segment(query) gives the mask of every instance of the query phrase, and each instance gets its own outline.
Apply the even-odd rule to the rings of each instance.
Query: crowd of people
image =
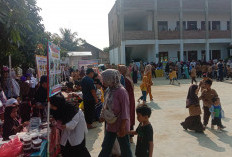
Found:
[[[50,98],[50,109],[51,115],[50,120],[56,121],[56,127],[61,130],[61,136],[60,143],[61,153],[63,157],[71,157],[78,154],[84,157],[90,156],[85,143],[88,130],[96,128],[93,123],[95,121],[100,123],[104,122],[105,126],[105,135],[102,146],[102,149],[99,155],[101,157],[107,157],[111,155],[128,157],[132,156],[132,152],[130,146],[134,136],[138,135],[136,152],[136,156],[141,156],[147,154],[147,156],[152,156],[153,144],[153,132],[151,124],[149,122],[149,118],[151,114],[151,109],[145,104],[147,95],[150,94],[150,101],[154,100],[151,93],[152,79],[152,65],[145,66],[143,76],[146,80],[141,88],[143,96],[143,103],[136,108],[135,103],[134,89],[133,72],[126,65],[120,65],[114,69],[108,69],[90,68],[86,69],[82,66],[81,71],[66,67],[63,73],[62,91],[54,96]],[[42,76],[37,80],[35,77],[35,70],[29,69],[23,73],[20,77],[16,74],[15,70],[4,67],[1,72],[0,100],[1,120],[0,126],[1,130],[0,135],[5,140],[9,140],[9,137],[23,131],[29,124],[31,117],[40,117],[42,121],[46,121],[48,101],[47,92],[48,83],[46,75]],[[137,129],[134,128],[135,124],[135,113],[137,113],[138,120],[140,124]]]
[[[194,84],[190,86],[187,97],[186,102],[186,106],[189,110],[189,117],[186,118],[184,122],[181,123],[182,127],[186,130],[193,130],[200,133],[203,133],[207,126],[209,121],[210,115],[212,120],[211,125],[211,129],[213,129],[216,124],[218,128],[217,131],[220,132],[226,127],[222,125],[221,118],[225,117],[224,116],[224,112],[221,105],[220,99],[217,93],[214,89],[211,88],[213,82],[211,78],[208,78],[206,74],[203,74],[203,78],[200,82],[199,86]],[[203,102],[203,112],[204,110],[203,119],[203,123],[202,125],[201,119],[201,115],[202,113],[200,105],[200,100],[204,101]],[[201,94],[198,93],[201,92]]]
[[[61,131],[61,140],[60,138],[61,153],[63,157],[71,157],[78,154],[84,157],[90,156],[85,143],[88,130],[96,128],[94,122],[105,123],[105,134],[101,150],[99,157],[119,156],[126,157],[131,157],[132,153],[130,145],[133,141],[133,136],[138,135],[135,155],[138,157],[145,156],[152,157],[153,151],[153,131],[152,126],[149,121],[151,114],[151,110],[146,104],[148,94],[151,102],[153,99],[151,88],[153,84],[152,78],[155,74],[154,70],[159,69],[164,69],[166,79],[170,79],[170,84],[172,84],[179,79],[187,79],[192,77],[192,85],[195,81],[196,85],[190,86],[186,102],[186,106],[189,110],[189,116],[181,124],[185,130],[194,130],[197,132],[203,132],[207,126],[210,116],[212,117],[212,128],[217,124],[219,132],[226,127],[220,122],[223,116],[223,112],[217,92],[211,88],[213,82],[212,79],[223,81],[224,77],[231,78],[231,71],[232,61],[225,63],[221,59],[218,63],[214,62],[197,62],[193,61],[188,63],[180,62],[174,63],[169,61],[165,66],[162,64],[145,64],[141,62],[139,67],[134,63],[128,67],[124,65],[113,66],[106,68],[91,68],[85,69],[83,66],[79,71],[66,67],[62,75],[62,91],[58,94],[50,98],[50,102],[51,120],[56,120],[56,125]],[[12,69],[4,67],[1,74],[0,95],[0,106],[1,130],[0,134],[5,140],[9,140],[9,136],[14,135],[18,132],[22,131],[25,126],[28,126],[31,117],[40,117],[43,121],[47,121],[47,105],[48,101],[47,94],[47,76],[42,76],[37,82],[34,69],[29,69],[23,73],[23,76],[17,77],[16,72]],[[138,106],[135,105],[134,84],[138,83],[139,74],[142,80],[140,86],[142,96],[138,100]],[[201,116],[200,100],[202,100],[204,113],[203,118],[203,125],[201,121]],[[139,125],[135,130],[135,113],[137,113],[137,118]],[[197,86],[196,77],[203,77]],[[202,95],[198,96],[200,91]]]
[[[147,63],[140,61],[139,65],[131,63],[128,67],[132,77],[135,84],[140,76],[141,80],[142,80],[146,65],[151,65],[152,77],[156,77],[156,75],[155,71],[160,69],[164,71],[164,75],[166,79],[170,79],[170,84],[174,84],[174,80],[175,81],[179,84],[178,80],[181,79],[192,79],[192,84],[193,82],[197,83],[196,78],[201,78],[203,74],[207,74],[208,78],[214,79],[218,81],[222,81],[230,79],[232,79],[232,61],[230,60],[226,61],[220,60],[212,60],[207,62],[203,61],[198,60],[200,61],[191,60],[193,61],[185,62],[177,62],[167,61],[159,62],[158,64],[152,63]]]

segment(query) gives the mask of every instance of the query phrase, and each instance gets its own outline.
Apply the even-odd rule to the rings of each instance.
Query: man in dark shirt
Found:
[[[38,103],[44,104],[47,103],[47,76],[43,75],[45,76],[41,76],[40,83],[40,85],[35,94],[35,102]]]
[[[85,117],[88,129],[93,129],[92,123],[95,116],[95,104],[99,103],[98,102],[98,99],[96,93],[96,88],[95,88],[93,79],[94,75],[94,70],[92,68],[88,68],[86,72],[86,76],[82,79],[81,84],[83,96],[84,105],[85,113]]]
[[[46,75],[42,75],[40,81],[40,85],[35,94],[35,102],[36,106],[33,109],[33,116],[40,116],[42,120],[45,119],[46,115],[45,116],[44,110],[47,105],[47,77]]]

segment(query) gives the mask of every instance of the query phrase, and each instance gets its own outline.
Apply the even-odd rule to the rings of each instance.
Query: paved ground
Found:
[[[152,92],[154,97],[154,102],[148,102],[148,104],[153,110],[150,120],[153,126],[154,132],[154,157],[220,157],[232,157],[232,81],[222,82],[214,82],[212,88],[216,89],[221,99],[222,105],[224,109],[226,118],[221,122],[227,127],[223,133],[218,133],[209,129],[205,130],[205,134],[199,134],[194,132],[188,131],[184,131],[180,124],[188,115],[188,111],[185,107],[186,96],[190,84],[190,80],[181,80],[181,86],[177,86],[169,85],[168,81],[162,78],[153,80],[155,84],[152,88]],[[91,153],[92,157],[97,157],[100,152],[104,134],[102,125],[96,123],[99,127],[96,129],[89,131],[87,139],[87,145],[88,149]],[[136,86],[135,91],[136,100],[140,95],[141,93],[138,86]],[[135,144],[132,144],[132,151],[134,155],[135,149]],[[134,138],[135,143],[137,138]],[[136,122],[136,127],[138,124]]]

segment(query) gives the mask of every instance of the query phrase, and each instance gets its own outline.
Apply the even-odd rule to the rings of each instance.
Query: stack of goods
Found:
[[[28,135],[21,137],[22,139],[21,140],[23,143],[23,149],[24,153],[30,153],[32,148],[32,138]]]
[[[40,139],[35,139],[37,140],[33,140],[32,143],[33,144],[32,147],[35,152],[40,151],[41,143],[42,145],[42,140]]]

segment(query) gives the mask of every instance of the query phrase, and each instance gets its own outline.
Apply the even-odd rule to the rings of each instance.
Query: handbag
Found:
[[[113,124],[117,121],[118,117],[114,115],[114,113],[108,109],[104,108],[102,111],[102,116],[108,124]]]

